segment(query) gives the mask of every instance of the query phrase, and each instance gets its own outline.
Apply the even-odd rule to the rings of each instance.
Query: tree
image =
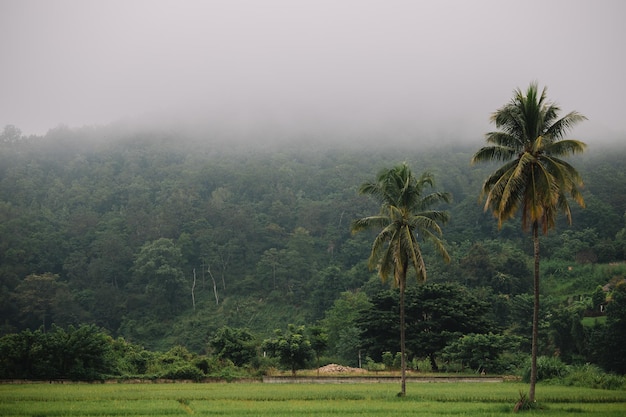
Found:
[[[368,262],[370,270],[377,269],[382,281],[386,282],[393,274],[393,285],[400,289],[400,328],[401,368],[401,389],[400,396],[406,396],[406,363],[404,297],[409,267],[413,267],[418,282],[426,281],[426,268],[420,245],[419,240],[429,240],[447,262],[450,258],[440,238],[442,233],[438,222],[447,222],[448,214],[443,211],[429,209],[434,205],[450,201],[450,194],[441,192],[424,194],[426,186],[433,186],[433,176],[429,173],[424,173],[418,178],[414,177],[407,164],[403,163],[392,168],[382,170],[374,182],[366,182],[360,188],[358,192],[375,197],[382,204],[380,214],[355,220],[352,224],[352,232],[375,228],[382,229],[374,240]]]
[[[247,329],[235,328],[224,326],[217,331],[214,337],[210,340],[210,344],[216,353],[217,357],[227,359],[231,361],[237,366],[241,366],[251,362],[256,356],[256,342],[254,337]]]
[[[361,310],[368,309],[371,305],[365,292],[361,291],[347,291],[341,293],[330,308],[326,312],[321,324],[325,327],[328,337],[328,354],[346,364],[353,366],[358,364],[358,352],[360,343],[360,339],[358,336],[361,331],[356,322],[360,314]]]
[[[40,329],[33,332],[26,330],[18,334],[10,334],[0,338],[0,378],[24,378],[39,379],[70,378],[74,380],[90,380],[99,379],[114,372],[114,364],[112,346],[114,341],[100,329],[93,325],[82,325],[78,327],[69,326],[67,330],[52,324],[51,331],[45,333]]]
[[[492,278],[496,275],[496,271],[489,254],[486,248],[481,243],[474,243],[465,257],[460,260],[460,265],[464,273],[466,286],[476,287],[491,284]]]
[[[305,366],[306,362],[312,359],[314,351],[305,331],[305,326],[296,326],[289,323],[287,333],[283,333],[280,329],[275,330],[275,338],[265,340],[262,347],[272,356],[276,356],[281,364],[291,369],[292,375],[295,376],[297,370]]]
[[[22,323],[24,327],[37,328],[41,325],[44,332],[54,323],[61,325],[76,324],[86,319],[86,314],[74,298],[66,282],[60,282],[58,275],[47,272],[43,274],[30,274],[16,286],[13,296],[15,302],[23,319]]]
[[[172,239],[161,238],[145,244],[141,247],[133,266],[135,285],[142,289],[150,304],[162,315],[166,315],[177,310],[177,299],[181,294],[185,283],[184,274],[181,268],[182,254],[180,249]]]
[[[325,351],[328,345],[328,335],[325,330],[322,326],[314,326],[309,328],[309,336],[312,349],[315,353],[316,361],[317,372],[319,377],[320,357],[321,353]]]
[[[515,336],[490,333],[486,334],[472,334],[464,335],[447,346],[444,350],[444,358],[448,360],[461,362],[462,366],[468,366],[473,369],[478,373],[487,372],[496,373],[508,371],[498,358],[506,351],[513,351],[519,348],[519,337]]]
[[[0,144],[14,144],[20,141],[22,137],[22,133],[20,129],[13,125],[6,125],[3,131],[0,135]]]
[[[611,295],[611,299],[606,308],[607,313],[606,331],[604,341],[602,360],[604,367],[609,371],[622,374],[626,374],[626,282],[621,282],[616,286]]]
[[[534,294],[533,331],[529,401],[535,401],[535,388],[537,373],[537,347],[539,304],[539,227],[544,234],[555,227],[557,211],[562,211],[571,225],[571,214],[567,194],[582,207],[585,203],[578,187],[583,185],[581,177],[574,167],[560,158],[572,154],[582,153],[587,146],[581,141],[562,138],[574,125],[586,119],[583,115],[573,111],[558,119],[560,108],[555,104],[547,101],[546,88],[539,93],[537,83],[531,83],[526,92],[516,89],[512,100],[492,114],[491,121],[500,130],[487,133],[486,140],[490,145],[482,148],[472,156],[472,163],[499,161],[506,163],[489,175],[482,188],[482,197],[486,197],[485,210],[491,209],[500,227],[504,221],[513,217],[520,207],[522,211],[522,228],[527,231],[530,226],[532,232],[534,251]]]
[[[481,300],[466,288],[457,284],[443,284],[431,282],[420,286],[410,286],[406,289],[405,300],[405,314],[407,318],[406,344],[409,354],[420,357],[429,357],[433,371],[438,371],[436,358],[448,344],[463,335],[473,333],[485,333],[496,330],[494,325],[487,317],[489,303]],[[392,335],[398,333],[398,323],[394,318],[398,313],[398,290],[384,290],[373,296],[371,307],[362,312],[359,322],[364,330],[362,333],[364,346],[371,357],[378,359],[382,351],[396,351],[390,342]]]

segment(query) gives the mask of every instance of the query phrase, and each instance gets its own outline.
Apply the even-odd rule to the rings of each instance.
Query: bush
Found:
[[[569,371],[568,366],[557,357],[541,356],[537,358],[537,381],[543,381],[556,378],[561,378],[567,375]],[[530,380],[531,366],[530,368],[530,360],[526,367],[523,377],[523,381],[528,383]]]
[[[382,363],[378,363],[374,361],[371,357],[367,356],[365,362],[365,369],[369,371],[374,372],[384,371],[386,366]]]
[[[580,387],[614,390],[623,389],[626,385],[626,378],[616,375],[606,373],[597,366],[590,364],[584,364],[586,365],[575,366],[571,367],[570,372],[564,377],[562,381],[564,385]]]
[[[553,384],[599,389],[613,390],[617,390],[626,388],[626,377],[604,372],[602,369],[595,365],[589,364],[568,366],[562,362],[559,358],[545,357],[539,357],[537,363],[538,370],[537,381],[549,381]],[[529,382],[530,376],[530,367],[528,363],[523,378],[524,382]]]
[[[515,368],[515,363],[510,362],[513,356],[511,352],[519,351],[520,341],[518,337],[490,333],[486,334],[467,334],[452,342],[442,351],[442,358],[449,363],[457,363],[467,367],[478,373],[487,372],[491,374],[509,372]]]
[[[382,353],[382,363],[384,364],[385,368],[391,370],[391,369],[395,369],[394,366],[394,356],[392,352],[387,351]]]
[[[174,366],[166,370],[161,376],[162,378],[171,379],[184,379],[198,381],[202,379],[205,375],[199,368],[191,364],[184,364],[180,365]]]

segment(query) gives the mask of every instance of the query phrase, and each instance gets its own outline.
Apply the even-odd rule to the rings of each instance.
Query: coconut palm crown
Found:
[[[398,287],[404,286],[409,266],[413,266],[418,281],[424,281],[427,275],[418,240],[418,236],[433,243],[444,259],[448,262],[449,256],[441,240],[442,230],[437,222],[445,223],[448,219],[448,212],[430,209],[433,205],[450,201],[450,194],[442,192],[434,192],[423,196],[425,186],[433,186],[433,176],[427,172],[422,174],[419,178],[415,178],[407,165],[403,163],[395,167],[380,172],[375,182],[364,183],[359,189],[359,193],[373,196],[381,202],[380,214],[356,220],[352,223],[352,231],[356,232],[366,229],[378,228],[382,231],[375,237],[368,263],[370,269],[377,269],[383,283],[393,276],[393,286]]]
[[[486,197],[485,210],[491,209],[501,227],[503,220],[511,219],[521,205],[523,229],[528,230],[529,226],[536,224],[541,225],[543,233],[554,227],[557,211],[562,211],[571,224],[571,211],[566,198],[568,194],[577,203],[584,207],[584,200],[578,188],[583,185],[579,173],[568,163],[560,158],[573,154],[582,153],[587,146],[581,141],[563,138],[574,125],[587,119],[582,115],[574,111],[558,119],[560,109],[556,104],[547,102],[545,87],[539,95],[537,83],[531,83],[525,94],[517,88],[511,101],[491,115],[491,120],[500,131],[486,133],[486,141],[491,145],[482,148],[473,155],[472,162],[506,161],[506,163],[491,174],[483,184],[482,196]]]

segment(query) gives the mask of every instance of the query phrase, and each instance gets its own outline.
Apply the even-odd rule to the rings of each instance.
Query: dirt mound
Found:
[[[335,364],[330,364],[319,368],[319,372],[327,374],[344,373],[366,373],[367,370],[359,368],[354,368],[346,366]]]

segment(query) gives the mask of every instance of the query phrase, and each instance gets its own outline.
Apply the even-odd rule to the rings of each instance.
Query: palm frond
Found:
[[[563,193],[560,193],[559,196],[557,203],[557,208],[562,212],[563,212],[567,220],[570,225],[572,224],[572,216],[570,207],[568,202],[567,199]]]
[[[439,237],[428,230],[425,230],[423,234],[424,236],[424,240],[428,241],[435,246],[435,248],[440,254],[445,262],[450,262],[451,258],[444,245],[442,240]]]
[[[500,203],[497,209],[499,214],[499,218],[503,220],[512,217],[516,209],[517,205],[516,203],[521,200],[521,195],[525,187],[525,178],[524,174],[530,164],[534,161],[534,157],[528,153],[524,153],[517,159],[517,163],[512,171],[510,176],[502,184]]]
[[[410,227],[404,227],[402,237],[402,245],[405,249],[406,257],[411,260],[411,264],[415,270],[417,279],[420,282],[426,280],[427,276],[425,264],[421,255],[421,251],[418,243]]]
[[[419,203],[419,209],[430,207],[443,203],[449,203],[452,199],[452,194],[445,192],[435,192],[425,196],[421,199],[416,199]]]
[[[447,218],[447,215],[442,212],[438,213],[434,212],[430,212],[426,215],[422,214],[411,217],[413,218],[410,221],[410,226],[419,233],[423,233],[425,231],[432,231],[441,237],[442,233],[442,230],[437,221],[436,217],[443,218]]]
[[[553,175],[559,182],[559,188],[560,192],[570,194],[573,200],[582,207],[585,207],[584,199],[578,188],[583,186],[582,178],[579,172],[574,167],[564,160],[551,157],[544,157],[543,162]]]
[[[559,157],[583,153],[587,146],[585,143],[580,141],[571,139],[561,140],[553,142],[546,146],[544,150],[546,154],[555,156]]]
[[[371,216],[359,219],[354,220],[351,224],[351,230],[353,234],[367,229],[380,228],[386,226],[389,222],[389,216],[379,215],[377,216]]]
[[[424,172],[418,177],[416,182],[417,188],[421,190],[425,185],[434,186],[434,177],[431,172],[425,171],[427,172]]]
[[[503,161],[509,160],[516,155],[516,149],[511,147],[499,146],[489,146],[482,148],[473,155],[471,162],[473,164],[480,162]]]
[[[485,134],[485,138],[486,142],[497,146],[501,146],[505,148],[520,149],[523,143],[522,139],[519,135],[506,132],[502,131],[493,131]]]
[[[423,272],[425,278],[425,267],[418,242],[414,232],[424,230],[427,236],[441,235],[442,231],[438,223],[448,221],[448,214],[440,210],[427,210],[432,206],[450,201],[452,195],[442,192],[423,193],[426,187],[434,187],[434,178],[431,173],[425,172],[418,178],[414,177],[407,164],[403,163],[392,168],[379,171],[375,182],[364,183],[359,189],[360,194],[367,194],[378,199],[381,204],[381,211],[379,215],[366,217],[352,221],[351,228],[353,233],[367,229],[380,228],[381,230],[373,241],[368,263],[370,269],[376,268],[381,278],[385,282],[393,275],[395,285],[404,284],[408,266],[415,268],[419,278]],[[444,246],[437,240],[441,246],[438,251]]]
[[[587,118],[581,114],[575,111],[572,111],[565,116],[551,124],[547,129],[545,135],[555,140],[559,140],[563,138],[573,127],[575,125],[583,121],[587,120]]]

